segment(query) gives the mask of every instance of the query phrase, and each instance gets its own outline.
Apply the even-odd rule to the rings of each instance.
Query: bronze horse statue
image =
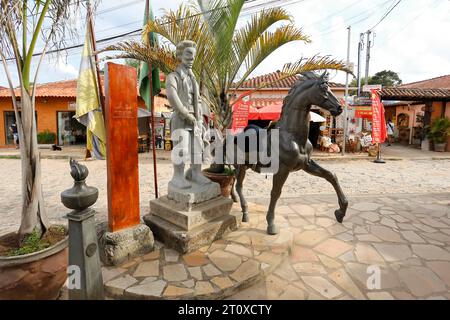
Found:
[[[290,172],[302,170],[308,173],[325,179],[332,184],[338,196],[339,208],[335,212],[335,218],[341,224],[348,208],[348,202],[340,186],[335,174],[323,168],[310,158],[313,148],[311,143],[308,139],[311,106],[315,105],[327,110],[334,116],[340,115],[343,110],[338,100],[329,88],[326,72],[321,77],[310,72],[302,74],[304,79],[298,81],[290,90],[283,102],[280,120],[268,131],[267,138],[274,129],[279,129],[279,147],[274,157],[278,156],[278,171],[274,172],[270,203],[266,218],[268,224],[267,233],[273,235],[279,233],[274,222],[276,204],[281,194],[282,188]],[[247,202],[243,195],[243,182],[245,178],[246,170],[250,168],[259,173],[264,165],[256,163],[252,165],[246,162],[245,164],[235,164],[236,172],[236,190],[238,194],[243,214],[243,222],[249,222]],[[247,129],[255,129],[254,125]],[[249,152],[246,145],[245,153]]]

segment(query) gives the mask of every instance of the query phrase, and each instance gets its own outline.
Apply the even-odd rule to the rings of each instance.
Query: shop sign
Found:
[[[355,118],[367,118],[371,119],[372,117],[372,107],[368,106],[354,106],[355,110]]]
[[[76,111],[76,102],[69,102],[68,105],[68,110],[75,111]]]
[[[238,98],[233,107],[232,125],[231,130],[234,134],[244,130],[248,124],[249,110],[251,103],[250,96],[245,94]]]

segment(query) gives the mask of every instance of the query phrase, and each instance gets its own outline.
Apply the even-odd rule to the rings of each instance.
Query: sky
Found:
[[[292,15],[295,25],[311,38],[312,42],[308,44],[297,41],[281,47],[265,60],[250,76],[255,76],[280,70],[285,63],[296,61],[302,57],[310,57],[316,54],[328,55],[340,60],[347,60],[348,27],[351,26],[350,61],[357,65],[358,42],[361,34],[372,28],[369,75],[385,69],[397,72],[404,83],[413,82],[450,74],[450,0],[403,0],[380,22],[383,17],[399,0],[254,0],[245,5],[238,26],[245,24],[252,14],[266,7],[280,6],[284,8]],[[142,26],[143,15],[145,4],[145,0],[109,0],[100,2],[95,19],[95,32],[97,40],[106,38],[138,29]],[[44,83],[77,78],[81,57],[81,48],[68,51],[58,59],[53,55],[49,55],[42,64],[37,82]],[[188,1],[174,0],[151,0],[153,10],[156,17],[162,16],[166,10],[176,9],[182,3]],[[85,34],[84,12],[72,17],[78,28],[78,36],[67,44],[83,44]],[[332,71],[330,75],[330,81],[345,83],[345,73]],[[3,67],[0,67],[0,86],[8,86]],[[17,86],[17,74],[12,63],[7,64]],[[361,69],[364,75],[366,52],[365,48],[361,56]],[[32,65],[36,66],[38,59],[35,58]],[[368,42],[364,34],[364,46]],[[101,49],[106,43],[97,45]],[[131,37],[125,37],[120,40],[127,40]]]

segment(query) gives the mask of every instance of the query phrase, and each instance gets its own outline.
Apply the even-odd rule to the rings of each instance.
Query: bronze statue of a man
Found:
[[[174,174],[170,183],[175,187],[182,189],[190,188],[193,182],[201,185],[212,182],[201,173],[202,157],[205,148],[204,143],[204,133],[206,130],[204,125],[202,108],[199,93],[198,84],[192,71],[196,53],[196,46],[195,42],[188,40],[184,40],[177,45],[176,52],[176,57],[180,63],[176,70],[168,75],[166,83],[166,87],[167,97],[171,107],[174,109],[171,120],[171,125],[172,139],[174,143],[174,149],[172,153],[172,160],[174,168]],[[188,180],[185,175],[184,169],[187,162],[191,162],[191,173]]]

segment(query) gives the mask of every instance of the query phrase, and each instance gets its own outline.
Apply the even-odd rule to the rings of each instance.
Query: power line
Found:
[[[392,2],[392,0],[388,0],[381,3],[375,5],[355,15],[345,19],[345,23],[348,25],[354,25],[362,22],[372,15],[373,9],[378,8],[382,9],[381,8],[387,4],[387,3]],[[341,30],[341,27],[335,27],[337,28],[329,27],[318,31],[320,32],[319,36],[327,35]],[[351,22],[352,20],[361,16],[363,15],[366,14],[363,18],[358,19],[357,21]],[[337,14],[338,13],[336,13],[329,16],[327,17],[330,17]]]
[[[417,21],[417,19],[425,13],[426,13],[431,9],[435,9],[441,5],[440,0],[435,0],[437,1],[433,2],[431,6],[427,4],[419,9],[420,12],[411,19],[400,28],[397,28],[391,32],[386,35],[384,39],[380,42],[377,44],[384,44],[384,43],[398,35],[409,26],[412,22]],[[373,49],[377,51],[377,48]]]
[[[390,8],[383,16],[373,27],[369,29],[371,31],[381,23],[395,8],[396,7],[399,5],[402,0],[398,0],[393,7]]]
[[[142,26],[141,28],[124,33],[116,36],[112,36],[102,39],[96,41],[96,43],[101,43],[131,35],[136,34],[134,33],[142,32]],[[177,22],[196,17],[204,14],[209,13],[229,7],[226,6],[217,8],[201,12],[182,18],[176,20]],[[47,51],[46,54],[56,53],[60,51],[64,51],[83,47],[85,43],[79,44],[66,47],[58,49]],[[41,56],[43,52],[39,52],[32,55],[34,57]],[[167,21],[160,24],[163,25],[171,23],[171,21]],[[7,58],[6,61],[11,61],[15,60],[15,58]],[[244,3],[256,1],[254,0],[245,0]],[[281,0],[274,0],[279,1]],[[304,1],[306,0],[299,0]]]

